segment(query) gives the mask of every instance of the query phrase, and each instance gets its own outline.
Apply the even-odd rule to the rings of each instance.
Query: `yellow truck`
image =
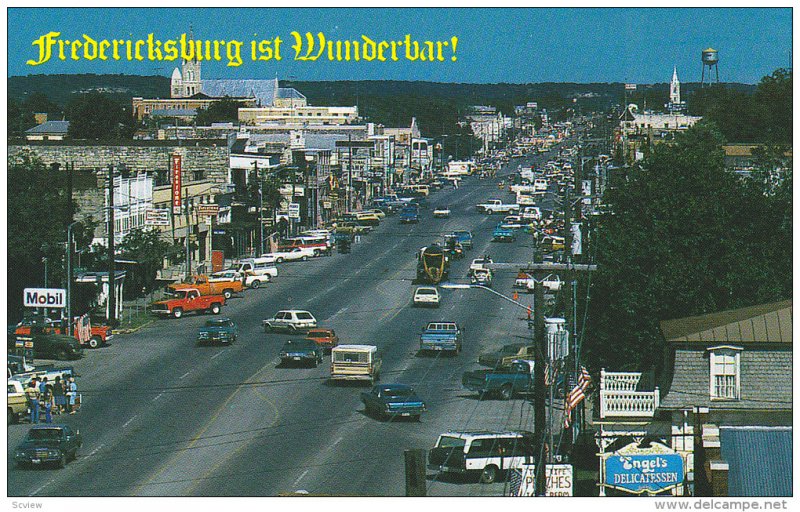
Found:
[[[208,275],[195,275],[189,283],[182,283],[170,285],[169,288],[172,291],[177,291],[191,289],[198,290],[201,296],[212,295],[223,295],[226,300],[231,298],[234,293],[242,293],[244,286],[241,280],[216,280],[218,279],[209,280]]]

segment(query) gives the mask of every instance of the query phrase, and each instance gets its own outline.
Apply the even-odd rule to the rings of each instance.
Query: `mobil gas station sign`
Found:
[[[25,307],[49,308],[66,308],[66,291],[63,289],[39,288],[25,288],[23,292],[23,301]]]

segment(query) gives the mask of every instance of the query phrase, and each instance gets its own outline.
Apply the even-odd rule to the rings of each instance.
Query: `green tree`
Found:
[[[67,105],[66,116],[70,123],[69,136],[75,139],[114,140],[129,138],[134,130],[134,121],[129,112],[122,105],[105,95],[94,92],[78,96]]]
[[[238,109],[244,106],[243,102],[236,101],[226,96],[219,101],[213,103],[208,107],[204,109],[199,109],[196,116],[195,121],[198,126],[208,126],[216,122],[238,122]]]
[[[63,170],[56,171],[31,154],[25,153],[8,159],[8,203],[7,207],[8,223],[7,251],[8,261],[8,313],[11,318],[18,318],[22,311],[22,292],[25,287],[37,287],[44,284],[44,267],[43,258],[47,258],[48,274],[48,284],[52,287],[63,287],[65,283],[65,247],[67,232],[69,200],[66,193],[66,175]],[[75,239],[78,250],[87,248],[93,228],[93,221],[77,226]]]
[[[791,233],[791,194],[769,194],[753,179],[749,184],[724,169],[721,134],[709,123],[700,123],[677,138],[675,145],[658,144],[641,167],[630,171],[628,181],[606,194],[610,212],[601,218],[596,236],[598,271],[593,275],[586,348],[590,365],[618,370],[661,369],[665,346],[659,327],[660,320],[703,314],[791,297],[792,285]]]
[[[119,251],[124,259],[136,262],[126,280],[126,285],[132,295],[136,296],[144,290],[148,292],[153,290],[157,272],[162,268],[164,259],[170,251],[172,244],[161,239],[159,231],[154,229],[134,229],[124,237],[119,246]]]

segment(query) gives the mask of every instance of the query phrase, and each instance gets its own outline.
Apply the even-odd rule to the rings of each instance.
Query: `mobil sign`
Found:
[[[605,460],[605,471],[604,485],[609,487],[636,494],[645,493],[654,494],[663,492],[674,488],[683,484],[685,475],[684,462],[682,455],[658,443],[653,443],[653,450],[620,450],[614,454],[610,454]],[[619,453],[625,451],[629,453]],[[647,451],[651,453],[642,453]]]
[[[66,307],[66,291],[63,289],[39,288],[25,288],[23,292],[24,307],[64,308]]]

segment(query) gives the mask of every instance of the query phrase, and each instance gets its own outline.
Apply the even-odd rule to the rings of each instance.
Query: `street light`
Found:
[[[482,289],[490,292],[515,305],[528,311],[532,308],[528,305],[523,304],[484,285],[474,284],[445,283],[444,283],[439,286],[444,289],[469,289],[473,288]]]

